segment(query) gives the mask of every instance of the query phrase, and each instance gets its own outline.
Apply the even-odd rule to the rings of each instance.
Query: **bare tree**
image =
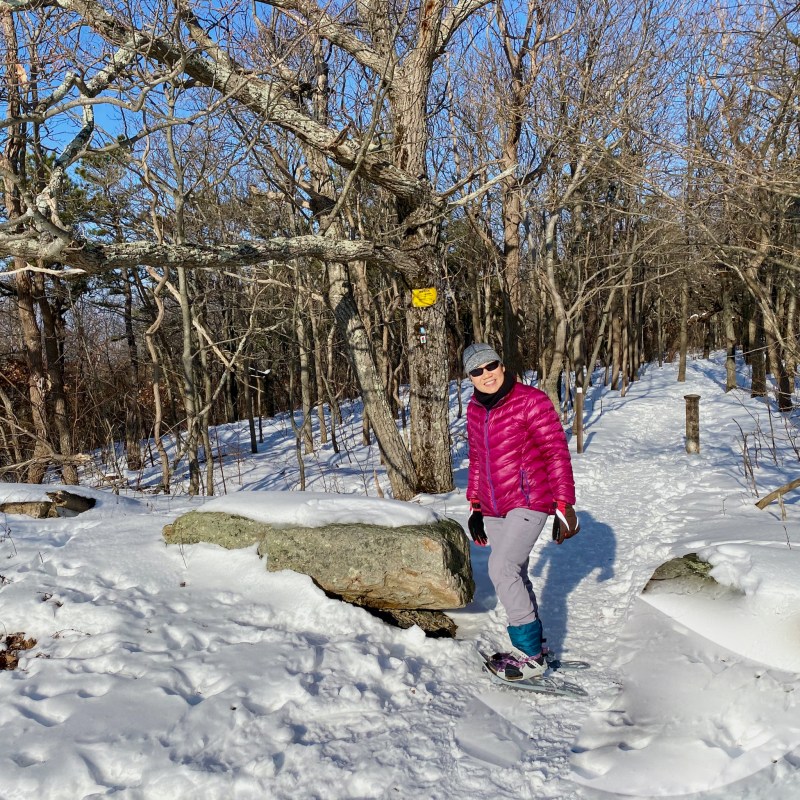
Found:
[[[688,219],[701,237],[700,244],[707,256],[734,275],[752,296],[763,322],[780,408],[791,408],[790,365],[796,362],[800,347],[795,337],[787,335],[793,314],[788,313],[786,298],[795,293],[789,289],[797,261],[798,217],[795,211],[798,174],[797,147],[799,81],[797,37],[789,22],[790,10],[786,3],[761,6],[757,13],[740,6],[701,17],[704,48],[696,53],[692,71],[691,112],[703,124],[694,127],[687,157],[694,165],[700,201],[687,210]]]

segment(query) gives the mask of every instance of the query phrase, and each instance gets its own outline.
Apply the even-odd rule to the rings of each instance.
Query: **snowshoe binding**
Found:
[[[577,698],[584,698],[589,694],[583,687],[556,675],[544,656],[541,663],[536,659],[511,653],[496,653],[490,657],[481,653],[484,668],[490,675],[493,682],[510,688],[526,690],[536,693]],[[570,662],[579,666],[573,668],[584,669],[590,666],[584,662]]]
[[[501,679],[511,681],[525,680],[542,677],[548,668],[543,656],[537,658],[507,653],[496,653],[485,661],[488,670]]]

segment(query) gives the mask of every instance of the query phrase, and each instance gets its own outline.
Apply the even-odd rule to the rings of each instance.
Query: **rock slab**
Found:
[[[324,590],[349,602],[379,609],[416,609],[437,610],[459,608],[468,604],[475,594],[468,541],[460,525],[453,520],[443,519],[431,524],[390,527],[357,523],[340,523],[317,527],[276,527],[240,516],[219,512],[189,512],[164,529],[164,539],[171,544],[214,543],[230,549],[250,546],[257,543],[259,555],[266,556],[268,571],[291,570],[308,575]]]
[[[222,512],[203,512],[191,511],[177,518],[174,523],[164,527],[163,536],[167,544],[189,545],[205,542],[218,545],[227,549],[245,548],[261,542],[269,525],[241,516]]]
[[[724,589],[708,574],[713,567],[706,562],[701,560],[696,553],[689,553],[682,556],[674,558],[658,567],[644,588],[642,592],[660,592],[658,591],[689,593],[714,591]]]

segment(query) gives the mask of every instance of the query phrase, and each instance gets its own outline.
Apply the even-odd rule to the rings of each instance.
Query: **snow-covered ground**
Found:
[[[589,660],[593,668],[574,677],[590,692],[586,700],[547,697],[494,687],[480,668],[476,649],[507,648],[503,616],[486,575],[487,550],[472,547],[477,593],[471,606],[451,613],[459,628],[457,640],[427,639],[419,629],[393,629],[364,611],[328,598],[306,576],[267,572],[253,549],[228,552],[210,545],[164,546],[161,528],[204,499],[94,492],[98,505],[77,517],[41,520],[0,514],[0,636],[20,632],[37,640],[14,671],[0,671],[0,798],[264,798],[309,800],[387,798],[535,798],[539,800],[680,796],[782,800],[800,795],[800,491],[785,496],[785,522],[777,502],[760,511],[753,502],[800,473],[798,419],[786,421],[743,391],[725,394],[721,359],[690,363],[686,384],[677,384],[674,365],[650,366],[624,397],[598,387],[588,394],[585,454],[574,456],[582,533],[560,547],[542,538],[530,565],[550,646],[565,657]],[[298,473],[288,421],[266,420],[260,454],[250,457],[245,424],[216,431],[227,458],[225,482],[229,508],[235,492],[296,489]],[[375,496],[375,469],[386,490],[375,447],[361,447],[357,404],[348,409],[350,439],[337,457],[327,447],[305,460],[309,491]],[[714,592],[663,584],[641,595],[656,566],[687,551],[701,554],[722,586]],[[418,497],[420,507],[466,522],[464,425],[453,415],[453,437],[458,489],[449,495]],[[700,393],[702,452],[696,457],[684,451],[684,399],[686,393]],[[45,488],[0,484],[0,502],[41,496]],[[340,514],[343,501],[304,506],[304,520]],[[242,495],[240,511],[251,514],[253,501]]]

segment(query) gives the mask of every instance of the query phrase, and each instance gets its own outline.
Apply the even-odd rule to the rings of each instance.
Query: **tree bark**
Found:
[[[320,444],[325,446],[328,442],[328,430],[324,410],[325,388],[323,354],[323,343],[320,337],[320,315],[312,302],[309,314],[311,329],[316,396],[316,406],[320,439]]]
[[[125,450],[128,469],[135,471],[142,469],[143,464],[142,459],[141,440],[143,436],[143,427],[138,395],[140,377],[139,372],[139,359],[133,323],[133,300],[131,284],[128,270],[123,270],[121,277],[122,288],[124,300],[124,317],[125,335],[128,353],[129,365],[128,369],[130,382],[125,394]]]
[[[49,445],[45,390],[46,380],[41,348],[41,337],[35,310],[34,294],[31,276],[25,272],[28,263],[18,256],[14,261],[17,308],[28,372],[28,394],[30,406],[33,444],[33,457],[27,470],[26,482],[41,483],[46,471],[46,457],[51,451]],[[19,219],[24,211],[17,181],[25,175],[26,142],[24,125],[14,121],[9,127],[2,157],[5,214],[8,220]],[[6,46],[4,84],[7,101],[6,119],[12,121],[19,117],[22,105],[17,67],[19,57],[17,36],[13,14],[5,8],[0,14]]]
[[[591,383],[591,378],[594,367],[597,362],[605,340],[607,336],[608,323],[618,287],[612,287],[604,307],[597,335],[586,374],[581,385],[586,394]]]
[[[611,372],[610,389],[616,392],[620,387],[620,378],[622,367],[622,320],[620,304],[615,303],[611,324]]]
[[[749,356],[751,367],[751,397],[763,397],[767,396],[766,363],[766,355],[764,343],[763,327],[760,316],[760,311],[754,307],[751,311],[752,316],[748,324],[749,338]]]
[[[684,273],[681,283],[680,296],[680,323],[679,346],[679,357],[678,382],[685,382],[686,377],[688,341],[689,290],[688,278]]]
[[[39,311],[46,363],[48,393],[52,408],[52,422],[58,442],[57,452],[67,459],[74,455],[72,435],[68,417],[67,400],[64,385],[64,368],[63,345],[58,334],[58,327],[55,310],[47,297],[43,276],[39,273],[34,276],[33,284],[36,292],[36,303]],[[65,460],[61,465],[62,481],[68,485],[77,485],[79,481],[77,468],[74,463]]]
[[[153,435],[159,455],[161,467],[161,488],[165,494],[170,494],[171,472],[169,458],[163,440],[162,432],[163,416],[163,408],[161,390],[161,376],[162,372],[161,361],[155,339],[163,321],[164,313],[164,307],[161,295],[169,277],[165,273],[159,280],[153,291],[153,297],[157,310],[156,317],[145,333],[145,338],[151,358],[151,366],[152,374],[151,383],[154,407],[154,420]]]
[[[733,312],[731,294],[731,284],[729,275],[722,275],[722,304],[723,322],[726,345],[726,392],[737,389],[736,360],[736,338],[733,317]]]
[[[295,308],[295,331],[297,339],[301,409],[302,416],[301,435],[304,453],[309,454],[314,453],[314,446],[312,430],[312,404],[309,346],[307,328],[304,317],[304,310],[298,302]]]
[[[22,271],[17,273],[16,280],[17,306],[28,370],[28,393],[34,442],[33,457],[26,476],[26,482],[38,484],[43,481],[46,471],[46,458],[52,451],[49,445],[49,429],[47,415],[45,390],[46,378],[41,349],[41,336],[36,314],[31,279],[28,273]],[[19,265],[23,270],[25,265]]]
[[[372,356],[371,344],[353,299],[344,265],[334,262],[328,264],[329,280],[329,300],[344,339],[348,342],[349,354],[361,389],[364,406],[371,419],[395,498],[408,501],[417,494],[417,479],[414,465],[400,435],[386,400],[386,391]]]

